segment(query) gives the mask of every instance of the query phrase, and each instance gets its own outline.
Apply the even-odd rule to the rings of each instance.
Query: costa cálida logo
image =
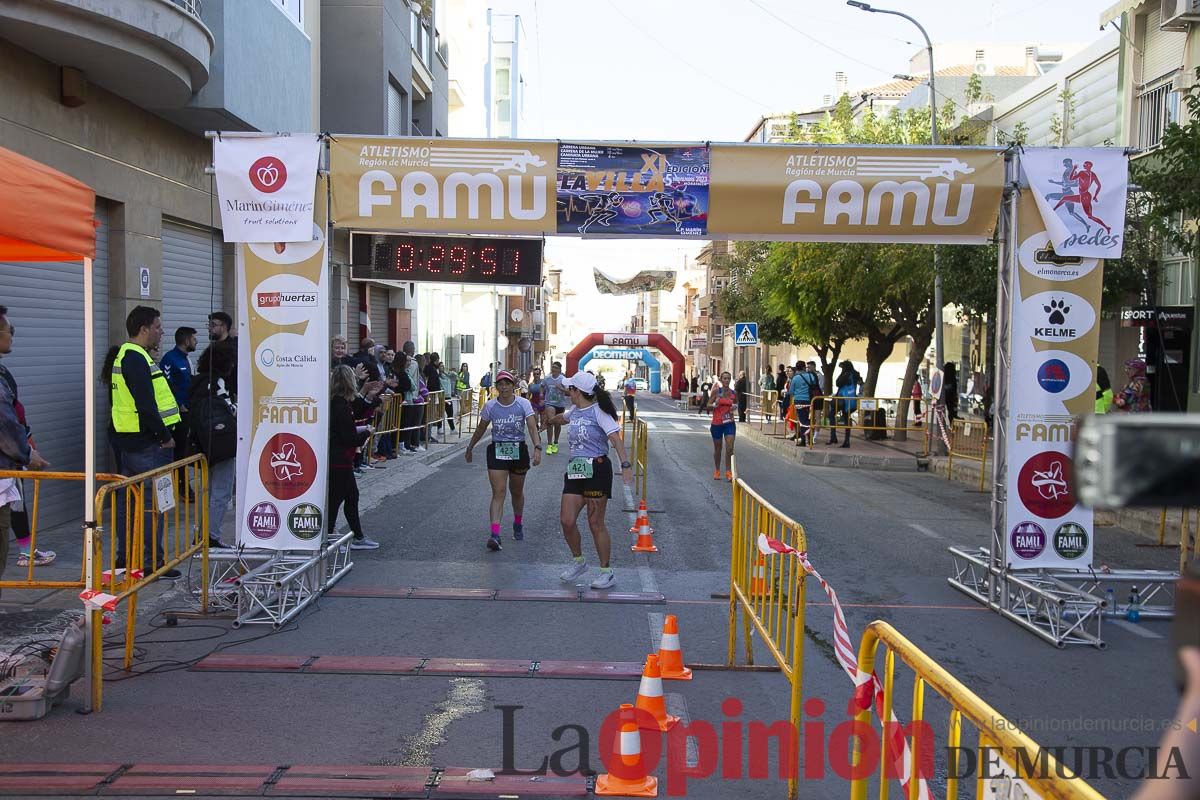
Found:
[[[271,154],[258,159],[249,167],[248,176],[251,184],[258,191],[265,194],[272,194],[283,188],[287,180],[287,169],[282,160]]]

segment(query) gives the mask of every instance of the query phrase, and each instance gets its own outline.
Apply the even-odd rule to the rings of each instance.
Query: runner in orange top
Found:
[[[721,480],[722,442],[725,452],[725,476],[727,481],[732,481],[731,460],[734,453],[734,442],[736,434],[736,424],[733,411],[736,400],[735,392],[730,386],[731,374],[727,371],[720,374],[720,383],[711,390],[711,402],[713,409],[712,423],[710,429],[714,444],[714,480]]]

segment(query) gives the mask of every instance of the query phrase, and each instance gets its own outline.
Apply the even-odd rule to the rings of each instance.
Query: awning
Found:
[[[95,257],[95,192],[86,185],[54,169],[7,149],[0,148],[0,233],[0,261],[71,261]]]
[[[1101,14],[1099,23],[1102,28],[1109,23],[1120,19],[1122,15],[1137,8],[1142,5],[1146,4],[1152,0],[1121,0],[1107,9]]]

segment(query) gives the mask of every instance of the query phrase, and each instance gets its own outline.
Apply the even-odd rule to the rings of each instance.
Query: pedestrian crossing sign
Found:
[[[735,324],[735,346],[755,346],[759,344],[758,333],[758,324],[755,322],[739,322]]]

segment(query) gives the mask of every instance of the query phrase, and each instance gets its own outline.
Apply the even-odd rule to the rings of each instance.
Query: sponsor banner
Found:
[[[704,145],[675,145],[655,146],[563,142],[558,145],[557,202],[557,233],[571,235],[650,236],[654,237],[703,236],[707,233],[709,198],[709,166],[708,147]]]
[[[315,186],[320,155],[320,137],[314,134],[283,134],[274,136],[219,136],[214,141],[214,161],[223,234],[225,242],[244,242],[265,243],[310,241],[313,226]]]
[[[1022,152],[1021,165],[1054,249],[1059,255],[1101,258],[1117,258],[1122,255],[1128,176],[1128,159],[1120,148],[1027,148]]]
[[[989,240],[997,224],[1004,179],[1004,159],[1001,151],[986,149],[923,147],[836,147],[743,145],[711,145],[712,206],[708,229],[715,238],[981,244]]]
[[[1078,504],[1071,481],[1077,418],[1094,410],[1094,365],[1097,357],[1103,262],[1088,257],[1064,257],[1055,250],[1030,193],[1023,193],[1018,207],[1018,262],[1012,294],[1012,329],[1006,523],[1007,564],[1014,568],[1090,568],[1094,541],[1093,513]]]
[[[328,277],[325,233],[325,186],[322,180],[316,191],[319,225],[310,224],[307,239],[300,243],[242,244],[237,247],[239,372],[238,543],[247,547],[283,550],[314,550],[321,546],[328,471]]]
[[[637,349],[602,349],[598,348],[591,351],[591,355],[593,359],[608,360],[641,360],[644,354],[643,350]]]
[[[642,270],[632,277],[623,279],[612,277],[598,268],[593,268],[594,281],[597,289],[601,294],[622,295],[627,295],[653,291],[671,292],[675,289],[677,273],[673,270]]]
[[[690,349],[697,350],[707,348],[708,344],[708,339],[706,335],[694,335],[690,337]]]
[[[549,234],[555,231],[555,182],[558,147],[557,143],[505,140],[429,139],[344,136],[330,141],[330,167],[332,186],[332,215],[337,226],[367,230],[425,233]]]
[[[627,333],[606,333],[602,335],[602,344],[609,347],[628,348],[640,348],[649,346],[649,334]]]

